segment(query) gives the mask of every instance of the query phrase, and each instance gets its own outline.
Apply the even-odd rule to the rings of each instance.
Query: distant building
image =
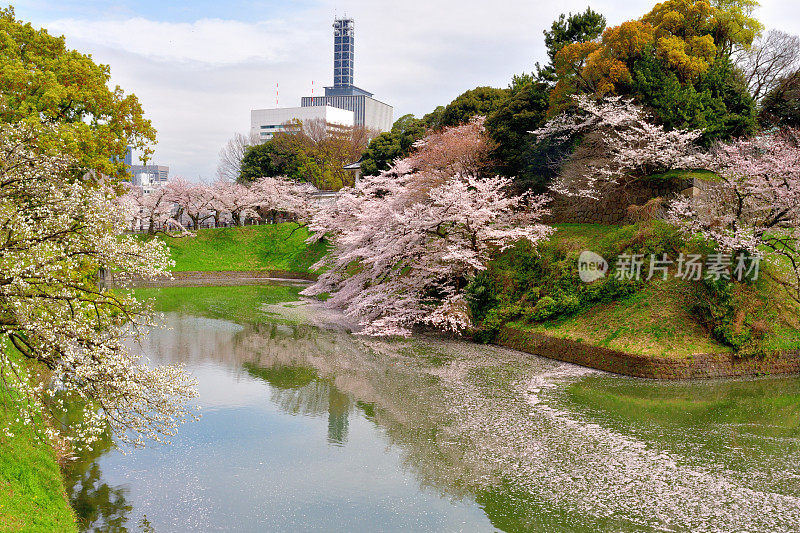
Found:
[[[355,125],[364,127],[382,132],[390,130],[393,123],[393,107],[372,98],[370,93],[358,88],[352,87],[342,90],[336,88],[326,87],[326,95],[318,97],[301,97],[301,106],[308,108],[319,106],[331,106],[348,110],[353,112]],[[340,92],[348,92],[351,94],[336,94]]]
[[[131,165],[130,169],[132,177],[132,185],[142,187],[143,193],[149,193],[167,183],[169,179],[169,167],[158,165]]]
[[[308,120],[319,118],[333,125],[361,126],[381,132],[390,130],[393,123],[393,107],[373,98],[373,94],[354,86],[354,20],[349,18],[334,20],[334,86],[325,88],[325,96],[301,97],[301,107],[251,110],[251,132],[256,134],[263,141],[270,140],[275,133],[286,130],[284,126],[287,122],[298,120],[304,122]],[[340,111],[350,112],[347,119]]]
[[[369,92],[354,86],[354,20],[350,18],[334,20],[334,86],[325,88],[325,96],[301,98],[301,106],[310,107],[328,105],[353,111],[354,115],[355,125],[362,126],[383,132],[391,129],[393,122],[393,107],[373,98],[373,94]]]
[[[304,123],[315,120],[319,120],[326,124],[327,129],[339,127],[352,127],[354,123],[354,112],[330,106],[319,106],[317,107],[304,107],[251,110],[251,134],[256,135],[262,142],[270,139],[277,133],[284,132],[293,127],[289,124],[293,121],[299,121]]]

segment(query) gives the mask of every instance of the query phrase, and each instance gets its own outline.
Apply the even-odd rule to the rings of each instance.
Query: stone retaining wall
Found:
[[[654,183],[636,183],[597,200],[556,195],[550,205],[551,216],[546,222],[557,223],[621,224],[630,222],[628,218],[628,207],[632,205],[643,205],[650,199],[658,197],[669,199],[688,190],[695,191],[701,188],[692,180],[679,180]]]
[[[695,379],[733,377],[747,377],[782,374],[800,374],[800,352],[783,352],[771,354],[763,358],[738,359],[731,354],[700,354],[679,358],[655,357],[631,354],[619,351],[523,330],[512,326],[503,326],[496,344],[521,351],[583,366],[629,376],[654,379]]]

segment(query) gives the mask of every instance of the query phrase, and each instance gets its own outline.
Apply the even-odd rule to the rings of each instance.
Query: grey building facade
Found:
[[[346,94],[329,95],[326,87],[326,95],[318,97],[301,97],[301,107],[329,106],[352,111],[354,115],[354,124],[383,132],[391,129],[393,122],[393,107],[373,98],[363,90],[362,94],[354,93],[361,90],[353,87],[354,94]]]
[[[169,167],[160,165],[132,165],[130,169],[132,176],[132,185],[142,187],[145,192],[150,192],[155,189],[164,185],[169,181]]]

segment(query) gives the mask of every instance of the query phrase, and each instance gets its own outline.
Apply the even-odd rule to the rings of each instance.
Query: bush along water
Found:
[[[579,277],[578,260],[581,248],[570,239],[554,238],[535,247],[526,242],[519,242],[513,247],[496,254],[487,269],[474,277],[465,291],[471,314],[476,327],[473,336],[478,342],[493,342],[502,325],[513,321],[529,324],[543,324],[586,311],[597,305],[612,302],[622,302],[655,281],[647,281],[651,257],[677,258],[679,254],[709,256],[717,251],[712,243],[686,238],[672,225],[655,220],[612,229],[601,239],[593,241],[593,250],[606,258],[612,270],[607,276],[590,283],[583,282]],[[770,320],[765,314],[768,310],[764,299],[769,293],[764,274],[757,280],[716,279],[708,278],[680,281],[690,285],[688,304],[691,318],[703,326],[714,340],[733,350],[738,357],[749,357],[763,353],[763,340],[768,333]],[[644,258],[640,276],[629,279],[617,276],[614,271],[616,260],[619,256],[641,254]],[[675,276],[674,265],[668,276]]]
[[[528,323],[540,323],[578,313],[600,303],[613,301],[634,293],[640,288],[642,282],[635,280],[622,280],[607,276],[588,285],[580,280],[577,267],[580,252],[571,249],[555,240],[535,247],[525,242],[520,242],[516,246],[501,253],[490,263],[486,271],[479,273],[467,287],[466,293],[473,319],[479,326],[475,334],[475,339],[482,342],[492,342],[503,323],[515,320],[521,320]]]

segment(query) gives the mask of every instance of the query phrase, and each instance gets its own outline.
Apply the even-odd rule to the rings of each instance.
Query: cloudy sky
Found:
[[[250,109],[275,107],[277,84],[280,107],[299,106],[300,97],[310,94],[313,81],[316,94],[332,81],[332,20],[343,13],[356,19],[356,85],[375,93],[375,97],[394,106],[396,118],[409,112],[419,116],[449,101],[465,90],[481,85],[505,87],[513,74],[532,70],[535,62],[544,60],[542,31],[562,12],[584,11],[588,0],[430,0],[426,1],[344,0],[23,0],[15,4],[17,17],[67,37],[68,45],[111,66],[113,82],[140,97],[147,115],[158,130],[158,142],[154,162],[171,167],[171,174],[195,180],[214,180],[218,150],[234,132],[248,132]],[[767,27],[800,34],[800,3],[796,0],[762,0],[758,15]],[[640,16],[654,4],[654,0],[592,0],[587,4],[605,15],[611,25]]]

